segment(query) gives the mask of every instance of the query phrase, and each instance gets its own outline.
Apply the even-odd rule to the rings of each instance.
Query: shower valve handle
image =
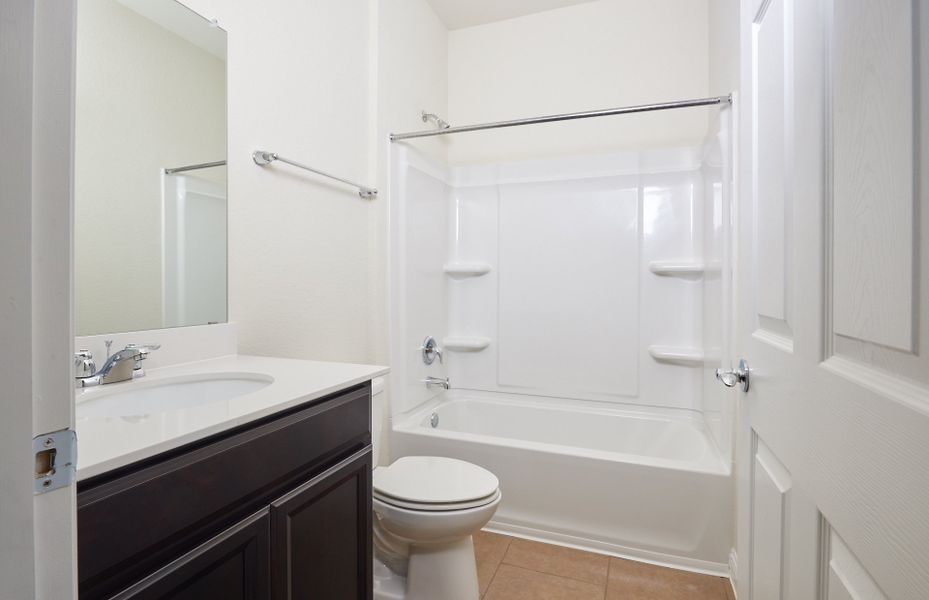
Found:
[[[422,360],[427,365],[431,365],[437,357],[441,365],[443,362],[443,355],[442,350],[438,345],[437,341],[431,336],[427,336],[424,341],[420,349],[422,354]]]

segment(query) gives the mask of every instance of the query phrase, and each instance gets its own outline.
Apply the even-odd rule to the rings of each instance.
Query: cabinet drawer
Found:
[[[366,384],[272,419],[174,452],[172,457],[153,461],[133,471],[106,482],[78,490],[78,560],[80,597],[85,600],[107,597],[146,576],[223,529],[268,505],[272,500],[347,455],[370,444],[370,384]]]

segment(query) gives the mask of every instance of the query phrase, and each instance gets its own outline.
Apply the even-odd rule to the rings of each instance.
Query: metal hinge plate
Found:
[[[77,449],[77,439],[75,430],[67,429],[36,436],[33,440],[33,449],[35,461],[35,474],[34,493],[39,494],[70,485],[76,480]]]

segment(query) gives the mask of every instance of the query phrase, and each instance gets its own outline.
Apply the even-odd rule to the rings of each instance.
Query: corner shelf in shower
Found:
[[[477,336],[450,336],[444,338],[442,344],[445,350],[457,352],[477,352],[485,349],[489,346],[491,341],[489,338]]]
[[[648,349],[649,353],[656,361],[687,366],[698,366],[704,364],[704,352],[699,348],[676,346],[651,345]]]
[[[682,261],[653,261],[649,263],[649,270],[656,275],[665,276],[685,276],[696,277],[702,275],[706,270],[706,266],[704,262],[680,260]]]
[[[444,264],[443,271],[450,277],[456,279],[461,279],[473,277],[479,277],[488,273],[491,271],[491,266],[485,263],[469,262],[456,262]]]

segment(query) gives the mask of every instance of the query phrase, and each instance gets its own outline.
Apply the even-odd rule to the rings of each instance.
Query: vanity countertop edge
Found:
[[[350,388],[387,374],[390,368],[384,366],[239,355],[232,355],[150,370],[144,379],[80,390],[76,394],[76,427],[78,443],[77,481],[86,480],[276,414]],[[126,390],[126,386],[155,385],[161,380],[216,374],[260,374],[274,379],[267,387],[229,400],[187,408],[172,409],[157,413],[134,416],[81,416],[81,404],[102,396]]]

